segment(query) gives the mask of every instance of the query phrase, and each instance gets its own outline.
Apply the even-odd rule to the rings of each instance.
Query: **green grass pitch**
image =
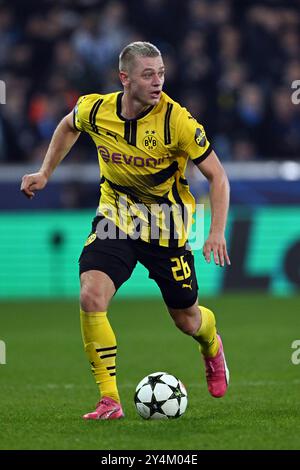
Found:
[[[206,386],[203,366],[195,341],[176,330],[161,301],[128,301],[114,300],[110,310],[110,318],[118,338],[118,383],[126,416],[125,420],[85,422],[81,418],[81,414],[92,410],[97,400],[97,392],[81,343],[77,302],[35,302],[1,303],[1,322],[0,339],[5,341],[7,364],[0,365],[1,383],[1,404],[0,449],[95,449],[99,450],[148,449],[164,450],[179,449],[300,449],[300,412],[299,403],[300,365],[294,365],[291,360],[293,340],[300,339],[299,320],[299,297],[277,299],[261,295],[227,296],[207,299],[202,303],[213,308],[217,316],[219,329],[222,334],[231,377],[230,389],[224,399],[215,399],[209,396]],[[164,370],[178,376],[187,387],[189,400],[188,408],[184,416],[177,420],[159,421],[145,421],[136,414],[133,401],[135,386],[145,375],[158,370]]]

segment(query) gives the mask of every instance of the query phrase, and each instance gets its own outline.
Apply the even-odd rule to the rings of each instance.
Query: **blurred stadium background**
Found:
[[[74,349],[79,365],[68,381],[77,384],[78,375],[85,373],[82,383],[90,385],[81,348],[76,314],[78,290],[77,260],[98,202],[99,172],[94,144],[83,135],[47,187],[30,202],[19,191],[21,176],[38,169],[57,123],[73,107],[79,95],[94,92],[106,93],[120,89],[117,71],[117,58],[122,47],[132,40],[149,40],[161,48],[167,68],[165,91],[182,104],[206,127],[208,136],[227,171],[231,185],[231,206],[227,232],[228,248],[233,266],[222,270],[212,265],[205,265],[200,252],[195,253],[201,295],[209,305],[218,306],[220,322],[230,341],[229,348],[237,380],[252,380],[257,390],[276,389],[278,401],[273,410],[282,407],[279,396],[289,397],[291,406],[284,407],[291,419],[297,415],[291,390],[299,387],[299,368],[291,363],[291,344],[299,335],[300,240],[300,104],[292,101],[292,83],[300,78],[300,1],[178,0],[156,0],[100,1],[92,0],[0,2],[0,78],[5,86],[6,102],[0,104],[0,303],[2,323],[0,337],[7,345],[7,366],[1,366],[2,382],[13,402],[20,399],[15,389],[15,375],[29,373],[25,380],[29,387],[26,399],[34,407],[36,397],[29,384],[49,382],[44,364],[38,362],[31,342],[39,349],[39,338],[50,352],[56,339],[61,362],[69,360],[60,339],[60,317],[64,317],[64,328],[73,332],[67,339],[66,351]],[[117,332],[125,332],[124,317],[131,314],[133,303],[138,310],[145,305],[169,332],[171,325],[161,318],[163,307],[159,302],[159,292],[140,265],[130,281],[121,288],[113,308]],[[277,419],[269,439],[255,441],[255,425],[252,440],[215,441],[216,448],[299,448],[299,443],[289,432],[296,422],[281,423],[283,435],[278,434]],[[159,344],[164,341],[181,341],[175,332],[160,336],[157,331],[157,345],[153,339],[148,351],[139,351],[146,361],[154,360],[150,370],[141,368],[131,378],[133,387],[143,375],[168,366],[182,378],[184,365],[170,360]],[[48,448],[81,448],[74,439],[57,441],[33,439],[29,442],[8,437],[16,431],[14,417],[7,420],[10,429],[0,448]],[[197,201],[205,204],[205,231],[209,224],[208,186],[196,168],[189,166],[188,179]],[[149,343],[148,320],[139,313],[141,342]],[[183,441],[168,441],[169,448],[197,448]],[[110,448],[130,448],[126,440],[117,442],[107,441]],[[132,448],[147,448],[147,444],[131,436]],[[273,363],[271,349],[275,338],[278,343],[277,362]],[[162,366],[151,349],[154,344],[164,361]],[[125,376],[125,357],[119,361],[121,378]],[[66,377],[58,373],[51,381],[62,384]],[[148,442],[148,448],[164,448],[159,441]],[[56,358],[50,354],[46,360],[56,370]],[[266,365],[259,369],[259,360],[266,353]],[[130,348],[124,340],[123,352],[130,357]],[[94,448],[103,448],[89,435]],[[186,381],[196,382],[196,377],[187,375]],[[199,408],[205,413],[207,397]],[[238,356],[248,371],[241,371]],[[255,366],[245,353],[251,351]],[[80,406],[87,406],[82,393]],[[250,315],[253,320],[252,330],[248,325]],[[244,342],[236,338],[249,334]],[[80,443],[90,449],[87,439]],[[267,372],[269,382],[263,384]],[[261,396],[252,399],[258,404]]]

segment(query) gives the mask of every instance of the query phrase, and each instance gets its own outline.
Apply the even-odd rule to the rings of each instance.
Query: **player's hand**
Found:
[[[23,176],[20,190],[22,191],[24,195],[30,199],[34,198],[35,192],[35,191],[43,189],[46,185],[48,180],[46,176],[41,172],[31,174]]]
[[[212,251],[215,264],[223,267],[225,264],[230,265],[231,263],[227,251],[225,238],[223,234],[215,233],[211,233],[205,243],[203,247],[203,255],[208,263],[210,263],[211,257],[211,253]]]

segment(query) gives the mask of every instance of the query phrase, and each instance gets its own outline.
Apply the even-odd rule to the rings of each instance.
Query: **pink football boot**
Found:
[[[83,418],[87,420],[89,419],[94,420],[107,420],[123,418],[124,415],[121,404],[109,397],[104,397],[96,404],[96,411],[85,414]]]
[[[227,390],[229,382],[229,371],[226,362],[221,338],[218,334],[217,336],[220,345],[218,352],[215,357],[203,357],[205,363],[206,371],[206,376],[208,387],[209,393],[214,397],[219,398],[224,396]]]

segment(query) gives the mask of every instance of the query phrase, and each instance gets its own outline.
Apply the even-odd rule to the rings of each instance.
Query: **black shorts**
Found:
[[[92,226],[92,230],[79,258],[80,274],[90,270],[98,270],[107,274],[112,280],[117,291],[122,284],[129,279],[138,261],[145,266],[149,273],[149,277],[155,281],[160,289],[165,302],[168,307],[175,308],[186,308],[191,306],[197,301],[198,287],[194,265],[194,257],[190,249],[185,247],[177,248],[167,248],[154,245],[138,240],[132,240],[131,238],[121,239],[101,239],[97,238],[95,233],[97,224],[99,217],[95,217]]]

